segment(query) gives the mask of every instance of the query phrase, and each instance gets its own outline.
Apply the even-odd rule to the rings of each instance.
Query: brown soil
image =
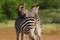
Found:
[[[0,40],[16,40],[16,35],[15,30],[10,29],[12,30],[6,29],[4,30],[0,30]],[[60,34],[54,34],[54,33],[49,35],[47,34],[43,34],[42,32],[42,40],[60,40]],[[24,39],[27,40],[28,40],[28,36],[25,36]]]

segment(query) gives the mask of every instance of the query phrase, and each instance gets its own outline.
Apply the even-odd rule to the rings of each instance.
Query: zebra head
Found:
[[[31,8],[31,12],[34,13],[38,13],[39,7],[40,6],[32,6]]]
[[[26,13],[26,17],[35,17],[35,19],[37,15],[38,17],[38,14],[39,6],[32,6],[30,10]]]
[[[27,13],[28,10],[25,8],[25,4],[19,4],[18,9],[18,11],[22,16]]]

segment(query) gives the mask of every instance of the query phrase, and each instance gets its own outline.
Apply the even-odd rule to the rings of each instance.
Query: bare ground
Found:
[[[15,30],[10,29],[12,30],[6,29],[4,30],[0,30],[0,40],[16,40],[16,35]],[[60,40],[60,34],[53,34],[55,33],[50,34],[46,34],[42,33],[42,40]],[[28,40],[28,36],[25,36],[24,39],[27,40]]]

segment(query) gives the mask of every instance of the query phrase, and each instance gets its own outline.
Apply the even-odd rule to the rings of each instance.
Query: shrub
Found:
[[[0,13],[0,22],[6,22],[7,20],[6,15]]]

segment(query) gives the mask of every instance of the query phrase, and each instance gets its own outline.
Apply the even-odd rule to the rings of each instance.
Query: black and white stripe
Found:
[[[29,18],[25,18],[25,20],[21,23],[19,27],[20,27],[21,32],[29,32],[30,29],[34,26],[35,26],[35,19],[32,17],[27,17]]]
[[[23,34],[21,35],[20,34],[22,40],[23,38],[23,36],[21,36],[24,34],[29,34],[29,38],[33,40],[34,38],[34,33],[36,33],[36,34],[38,37],[37,36],[38,40],[40,40],[41,35],[40,37],[41,34],[41,30],[40,19],[39,21],[37,20],[33,17],[26,17],[23,19],[21,18],[20,20],[20,17],[18,17],[15,23],[16,30],[17,36],[17,40],[19,40],[19,32],[20,33],[21,33]]]
[[[30,40],[34,40],[34,36],[35,36],[34,34],[36,33],[37,36],[37,40],[41,40],[40,36],[41,37],[41,25],[40,24],[42,23],[40,22],[39,18],[37,17],[38,16],[36,11],[38,10],[38,7],[34,7],[34,8],[32,8],[31,10],[26,13],[24,17],[22,16],[23,18],[19,17],[16,19],[15,26],[16,27],[16,33],[17,33],[17,40],[19,40],[20,37],[20,40],[23,40],[23,34],[25,34],[25,33],[29,34],[29,38]],[[21,33],[21,35],[19,35]],[[37,9],[35,10],[35,9]],[[19,36],[21,36],[19,37]]]
[[[21,36],[22,38],[21,39],[23,39],[23,37],[22,36],[23,34],[28,34],[31,35],[32,33],[31,33],[33,30],[31,31],[31,29],[33,29],[35,27],[35,18],[34,17],[27,17],[25,19],[22,19],[20,20],[20,17],[17,18],[16,22],[15,22],[16,33],[17,33],[17,40],[19,40],[19,33],[22,33],[22,35]],[[34,30],[36,30],[34,29]],[[34,32],[33,32],[34,33]]]

